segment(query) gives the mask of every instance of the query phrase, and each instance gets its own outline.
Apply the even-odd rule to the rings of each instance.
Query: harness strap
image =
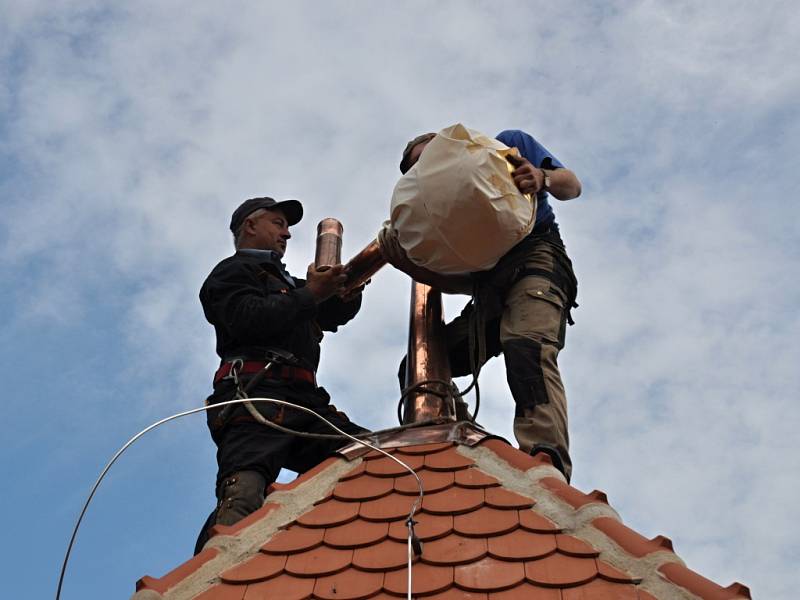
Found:
[[[579,306],[575,300],[576,290],[576,283],[571,279],[560,274],[545,269],[524,267],[517,272],[511,285],[528,276],[535,276],[542,277],[548,280],[565,291],[569,296],[566,309],[566,315],[569,325],[574,325],[574,321],[572,317],[571,310]]]
[[[292,381],[304,381],[316,385],[316,380],[314,371],[296,366],[274,366],[264,373],[264,377],[271,379],[287,380]],[[237,365],[237,375],[255,374],[263,370],[268,363],[267,361],[230,361],[222,364],[214,376],[214,384],[229,376],[234,366]]]

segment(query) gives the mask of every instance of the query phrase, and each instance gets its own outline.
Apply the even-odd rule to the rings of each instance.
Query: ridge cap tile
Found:
[[[657,535],[650,540],[650,542],[655,544],[664,550],[674,553],[674,547],[673,543],[671,539],[663,535]]]
[[[162,594],[182,581],[192,573],[198,570],[205,564],[215,558],[219,552],[217,548],[205,548],[201,552],[182,564],[168,572],[160,578],[156,578],[146,575],[140,578],[136,583],[136,592],[147,589],[155,591]]]
[[[545,477],[539,480],[539,485],[547,489],[566,502],[571,505],[574,509],[578,509],[588,504],[595,503],[607,503],[601,496],[597,495],[593,496],[585,494],[579,490],[554,477]]]
[[[634,530],[628,527],[621,522],[610,517],[601,516],[596,518],[591,521],[591,525],[613,540],[622,549],[629,554],[637,558],[641,558],[652,553],[665,550],[674,553],[671,547],[667,548],[663,545],[658,543],[654,540],[649,540]]]
[[[569,587],[587,583],[597,576],[597,566],[595,560],[591,558],[578,558],[556,552],[541,559],[530,561],[524,561],[526,578],[530,583],[547,587]]]
[[[234,536],[238,534],[243,530],[260,521],[270,513],[281,508],[283,506],[267,499],[263,505],[258,509],[232,525],[225,525],[215,524],[209,530],[209,539],[219,536]]]
[[[704,600],[730,600],[736,598],[750,598],[749,588],[737,582],[725,588],[679,563],[672,562],[663,564],[658,567],[658,571],[671,582],[690,591]]]
[[[595,490],[591,491],[587,496],[598,502],[603,502],[601,503],[609,504],[607,494],[603,491],[595,489]]]
[[[339,549],[326,546],[320,546],[311,550],[287,556],[284,569],[286,573],[299,577],[311,577],[332,575],[345,569],[352,563],[353,549]]]
[[[541,463],[529,455],[515,448],[508,442],[501,438],[494,437],[492,438],[486,438],[480,441],[477,446],[485,447],[493,452],[512,467],[524,472],[539,465]],[[539,456],[545,453],[539,453]]]

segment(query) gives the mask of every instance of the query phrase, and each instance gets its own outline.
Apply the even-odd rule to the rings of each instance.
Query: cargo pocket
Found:
[[[550,280],[544,277],[526,277],[515,284],[508,294],[501,330],[503,340],[522,337],[563,348],[566,323],[565,299],[552,286]]]

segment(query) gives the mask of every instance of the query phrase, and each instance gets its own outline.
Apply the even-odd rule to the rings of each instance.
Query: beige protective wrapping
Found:
[[[491,269],[502,256],[529,233],[533,227],[536,213],[536,199],[520,193],[509,173],[514,169],[504,157],[510,153],[518,155],[517,151],[481,133],[456,124],[441,131],[429,142],[418,162],[397,183],[393,192],[389,225],[396,230],[400,245],[413,263],[437,273],[457,274]]]

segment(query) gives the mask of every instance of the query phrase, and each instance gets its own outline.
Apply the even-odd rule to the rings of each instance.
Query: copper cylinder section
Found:
[[[345,293],[365,283],[379,270],[388,262],[381,253],[377,238],[364,248],[345,265],[345,270],[348,276],[345,286]]]
[[[315,256],[315,266],[317,270],[323,271],[341,263],[341,255],[343,228],[341,222],[334,218],[326,218],[319,222],[317,229],[316,251]]]
[[[412,285],[408,347],[405,385],[407,389],[420,386],[418,391],[411,390],[405,397],[403,423],[406,424],[441,417],[449,417],[455,419],[453,406],[446,397],[451,376],[444,333],[441,292],[427,285],[414,281]],[[425,389],[431,390],[437,393],[428,393]]]

